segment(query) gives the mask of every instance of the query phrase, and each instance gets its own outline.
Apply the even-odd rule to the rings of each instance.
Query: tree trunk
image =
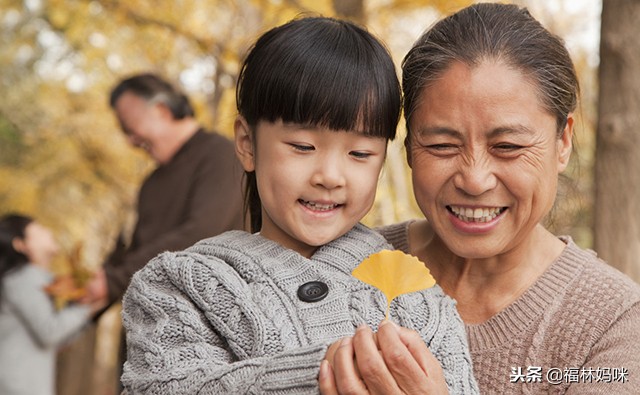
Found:
[[[599,112],[596,145],[595,168],[594,247],[604,260],[640,282],[640,59],[640,23],[640,2],[633,0],[603,0],[600,53],[599,85]]]

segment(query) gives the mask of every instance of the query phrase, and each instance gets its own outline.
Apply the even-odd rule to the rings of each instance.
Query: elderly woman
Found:
[[[414,45],[402,63],[405,115],[408,133],[405,143],[412,172],[415,197],[427,220],[411,221],[380,229],[394,246],[423,260],[445,292],[454,298],[467,329],[475,375],[483,394],[527,393],[640,394],[640,286],[602,261],[593,252],[579,248],[569,236],[556,237],[540,223],[554,205],[559,174],[566,169],[572,149],[572,140],[579,87],[572,61],[562,41],[548,31],[525,10],[514,5],[475,4],[443,19],[426,32]]]

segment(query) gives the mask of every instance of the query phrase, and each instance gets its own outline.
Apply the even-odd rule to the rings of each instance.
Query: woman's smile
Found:
[[[507,207],[481,207],[445,206],[450,215],[449,217],[453,226],[459,231],[465,233],[484,233],[489,232],[496,228],[506,212]]]

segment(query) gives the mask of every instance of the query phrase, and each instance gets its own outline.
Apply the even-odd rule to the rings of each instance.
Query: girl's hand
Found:
[[[335,343],[329,349],[320,369],[319,382],[321,393],[329,395],[338,394],[449,394],[440,364],[430,352],[417,332],[400,327],[386,320],[381,323],[377,334],[373,333],[370,328],[363,326],[358,328],[354,336]]]

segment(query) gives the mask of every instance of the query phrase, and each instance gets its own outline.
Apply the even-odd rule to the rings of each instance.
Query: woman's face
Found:
[[[565,169],[570,156],[573,119],[571,114],[561,139],[557,137],[556,118],[542,107],[534,81],[527,78],[521,72],[499,61],[488,60],[472,68],[462,63],[453,63],[441,78],[424,90],[410,122],[411,138],[409,146],[409,160],[412,171],[415,196],[419,206],[440,238],[457,256],[480,259],[497,256],[530,241],[533,229],[552,208],[556,194],[558,174]]]
[[[30,262],[44,267],[48,266],[59,251],[59,247],[53,236],[52,232],[47,228],[36,222],[32,222],[25,228],[25,235],[24,239],[18,239],[13,243],[16,250],[26,255]]]

